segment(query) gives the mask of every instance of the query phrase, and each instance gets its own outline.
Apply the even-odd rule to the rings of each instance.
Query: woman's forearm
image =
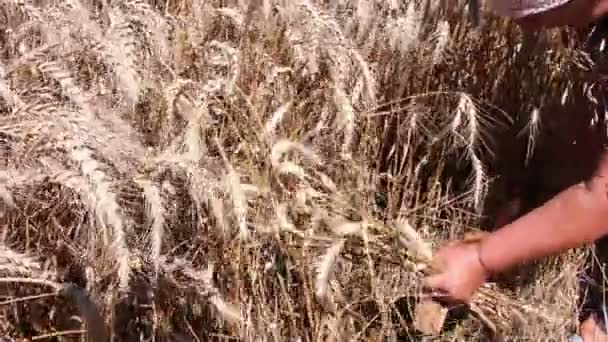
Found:
[[[542,206],[534,210],[486,237],[481,244],[480,253],[481,259],[490,272],[496,273],[502,272],[518,264],[535,260],[560,253],[568,249],[578,247],[591,242],[600,238],[608,233],[608,164],[605,160],[601,164],[597,174],[588,182],[575,185],[560,193]]]

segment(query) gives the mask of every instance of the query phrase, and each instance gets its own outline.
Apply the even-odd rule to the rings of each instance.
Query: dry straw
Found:
[[[480,225],[479,215],[492,194],[494,137],[504,134],[503,115],[539,108],[529,125],[528,150],[512,152],[532,159],[545,126],[551,126],[540,103],[570,99],[580,85],[571,76],[574,52],[556,47],[529,61],[530,73],[517,68],[519,30],[503,22],[488,19],[479,33],[433,3],[366,0],[329,2],[314,0],[207,1],[199,0],[154,1],[142,0],[112,1],[44,0],[40,1],[3,1],[0,7],[6,18],[0,23],[3,52],[0,61],[0,263],[2,294],[10,304],[0,306],[0,334],[14,339],[87,334],[88,340],[206,340],[209,336],[248,341],[346,340],[407,338],[414,332],[402,303],[425,296],[419,290],[423,276],[432,263],[433,247],[450,237]],[[575,253],[543,268],[539,282],[520,286],[516,297],[498,287],[484,287],[474,299],[472,309],[489,326],[524,339],[561,338],[570,327],[563,318],[576,310],[576,271],[584,262]],[[460,340],[486,339],[476,320],[464,319],[451,334]],[[514,311],[537,323],[518,330],[510,316]],[[39,298],[42,287],[55,291]],[[548,286],[557,278],[566,286]],[[541,300],[555,313],[548,316]],[[49,259],[43,265],[33,255]]]

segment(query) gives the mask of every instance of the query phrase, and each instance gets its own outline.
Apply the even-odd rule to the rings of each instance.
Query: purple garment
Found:
[[[530,15],[541,13],[563,5],[572,0],[513,0],[509,1],[501,0],[494,0],[491,2],[494,10],[500,15],[516,19],[520,19]]]

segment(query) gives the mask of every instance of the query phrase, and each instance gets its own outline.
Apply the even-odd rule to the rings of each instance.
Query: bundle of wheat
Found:
[[[561,317],[551,314],[535,303],[530,303],[520,298],[515,294],[507,290],[499,288],[496,283],[486,283],[474,294],[469,303],[464,304],[467,310],[494,336],[500,336],[513,330],[515,326],[524,324],[531,319],[538,321],[555,324],[566,324],[571,318],[571,314],[563,313]],[[439,266],[433,259],[429,243],[424,241],[407,222],[401,222],[398,226],[402,241],[411,253],[410,254],[417,264],[416,268],[421,270],[423,275],[430,275],[437,271]],[[448,312],[448,308],[429,299],[428,294],[422,293],[419,305],[416,309],[416,321],[415,326],[424,333],[437,335],[441,332]],[[486,233],[480,232],[466,234],[462,243],[478,243]]]

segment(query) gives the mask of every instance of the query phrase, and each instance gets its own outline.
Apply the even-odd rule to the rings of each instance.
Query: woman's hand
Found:
[[[479,255],[479,242],[473,242],[460,241],[445,246],[438,251],[435,256],[436,266],[442,272],[425,278],[425,285],[431,289],[436,295],[437,299],[449,303],[468,303],[473,293],[488,279],[488,275],[483,265]]]
[[[592,315],[582,323],[580,327],[580,334],[584,342],[608,342],[608,335],[603,327],[601,323],[599,323],[600,319],[594,315]]]

